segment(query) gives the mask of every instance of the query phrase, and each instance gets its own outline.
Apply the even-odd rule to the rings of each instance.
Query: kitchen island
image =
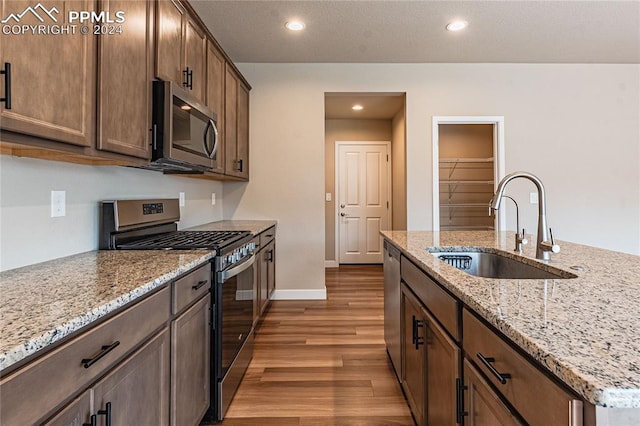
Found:
[[[473,276],[459,270],[434,256],[430,251],[467,250],[479,249],[489,252],[501,252],[513,257],[514,234],[510,232],[476,231],[448,231],[438,232],[404,231],[382,231],[383,237],[400,250],[402,254],[458,300],[464,308],[489,324],[549,373],[564,383],[587,403],[595,406],[599,424],[640,424],[640,297],[640,260],[638,256],[605,250],[567,242],[560,242],[561,252],[553,255],[549,265],[578,276],[570,279],[495,279]],[[535,246],[529,245],[524,248],[524,262],[546,267],[535,259]],[[605,422],[613,413],[625,423]]]

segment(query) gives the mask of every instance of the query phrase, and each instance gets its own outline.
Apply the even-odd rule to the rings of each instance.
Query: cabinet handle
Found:
[[[97,415],[93,414],[95,415],[91,415],[90,419],[90,423],[83,423],[82,426],[97,426]]]
[[[419,328],[424,326],[424,322],[417,319],[416,319],[415,315],[412,315],[412,333],[413,335],[412,342],[415,346],[415,349],[418,350],[420,345],[424,345],[425,343],[424,338],[419,336],[418,329]]]
[[[4,69],[0,71],[0,75],[3,74],[5,75],[5,83],[4,87],[5,93],[5,97],[0,98],[0,102],[5,102],[5,109],[11,109],[11,63],[5,62],[4,65]]]
[[[462,424],[464,416],[468,416],[468,412],[464,411],[464,391],[467,390],[467,386],[464,386],[461,378],[456,378],[456,424]]]
[[[95,356],[91,358],[82,359],[82,363],[85,368],[89,368],[108,353],[117,347],[121,343],[118,341],[116,341],[110,345],[106,345],[101,347],[101,351]]]
[[[236,171],[242,172],[243,170],[243,160],[241,159],[237,160],[236,161]]]
[[[105,410],[100,410],[98,411],[98,415],[105,415],[105,420],[106,426],[111,426],[111,402],[107,402],[105,408]]]
[[[183,72],[183,87],[193,90],[193,70],[191,70],[188,66]]]
[[[496,361],[494,357],[484,357],[481,353],[477,353],[477,356],[481,361],[499,381],[502,385],[506,384],[507,380],[511,378],[511,375],[508,373],[501,373],[496,370],[492,363]]]
[[[267,255],[267,259],[269,262],[273,262],[273,250],[269,250]]]
[[[194,290],[198,290],[208,283],[208,280],[200,280],[196,285],[192,286],[193,291]]]

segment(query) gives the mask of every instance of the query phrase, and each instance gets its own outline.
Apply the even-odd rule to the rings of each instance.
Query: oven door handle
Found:
[[[230,278],[239,274],[251,267],[255,262],[255,255],[252,254],[249,259],[229,269],[222,271],[218,272],[218,279],[219,283],[223,283]]]

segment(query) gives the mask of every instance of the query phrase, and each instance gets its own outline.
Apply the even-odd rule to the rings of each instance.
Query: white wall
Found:
[[[253,87],[251,94],[251,182],[241,188],[225,189],[225,218],[271,217],[279,220],[277,288],[322,288],[324,284],[324,152],[324,92],[406,92],[407,225],[410,230],[430,229],[432,222],[431,120],[434,115],[488,115],[505,117],[506,147],[506,171],[527,170],[539,176],[547,187],[550,223],[557,238],[617,250],[640,254],[640,94],[638,65],[454,64],[245,64],[238,65]],[[525,225],[533,232],[536,222],[534,214],[526,213]]]
[[[177,198],[180,191],[185,192],[186,204],[181,210],[180,228],[222,219],[222,184],[218,182],[162,175],[158,172],[120,167],[98,167],[1,155],[0,160],[0,271],[70,255],[97,249],[98,245],[98,201],[119,198]],[[50,218],[50,194],[51,190],[66,190],[66,217]],[[215,206],[211,205],[211,192],[216,192],[217,202]]]

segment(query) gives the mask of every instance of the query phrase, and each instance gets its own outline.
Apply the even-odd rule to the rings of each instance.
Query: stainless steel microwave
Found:
[[[166,173],[202,173],[208,170],[215,169],[219,160],[218,155],[218,148],[219,140],[217,126],[217,117],[215,113],[195,99],[187,92],[174,83],[161,81],[153,81],[153,92],[152,161],[148,168],[160,170]]]

